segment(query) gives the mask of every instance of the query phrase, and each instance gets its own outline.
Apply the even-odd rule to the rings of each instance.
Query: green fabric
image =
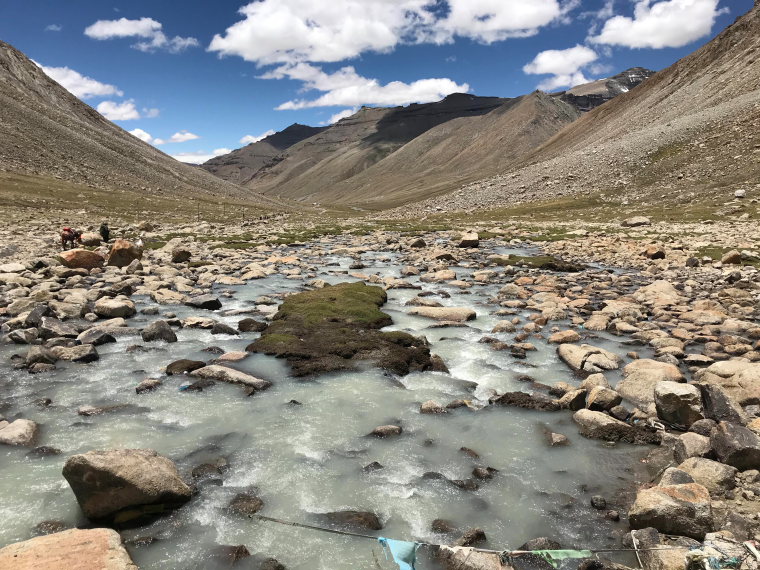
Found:
[[[589,550],[537,550],[530,553],[540,556],[550,563],[554,568],[558,568],[559,566],[558,562],[563,560],[585,558],[593,557],[593,553]]]

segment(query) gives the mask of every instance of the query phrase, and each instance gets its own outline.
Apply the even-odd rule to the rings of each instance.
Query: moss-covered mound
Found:
[[[563,272],[578,272],[587,268],[583,265],[562,260],[553,256],[522,256],[510,254],[506,257],[501,257],[494,260],[497,265],[502,266],[520,266],[550,271]]]
[[[340,284],[289,296],[280,307],[271,324],[263,331],[262,336],[245,349],[250,352],[262,353],[287,359],[295,376],[304,376],[325,372],[357,369],[360,362],[369,362],[399,375],[427,369],[432,366],[426,341],[403,332],[380,332],[380,328],[392,324],[392,319],[379,308],[388,300],[384,289],[359,282]]]

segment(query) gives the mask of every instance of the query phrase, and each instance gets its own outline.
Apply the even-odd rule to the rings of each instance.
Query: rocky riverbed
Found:
[[[236,249],[206,238],[212,230],[236,236],[243,229],[208,226],[196,237],[189,228],[114,227],[114,234],[132,238],[141,233],[149,248],[121,239],[60,256],[47,239],[26,239],[9,231],[0,268],[1,377],[0,422],[1,500],[0,562],[45,556],[119,560],[117,568],[209,568],[231,564],[254,568],[352,568],[373,566],[378,556],[367,543],[245,518],[252,514],[436,543],[515,548],[536,537],[547,537],[568,548],[611,548],[630,543],[631,528],[643,545],[695,545],[702,541],[753,539],[760,524],[760,340],[757,229],[720,226],[666,228],[631,219],[622,226],[561,227],[545,242],[545,228],[484,224],[478,232],[446,231],[403,233],[383,230],[323,237],[309,242]],[[486,568],[494,559],[463,561],[425,548],[418,567]],[[648,553],[650,567],[683,568],[680,550]]]

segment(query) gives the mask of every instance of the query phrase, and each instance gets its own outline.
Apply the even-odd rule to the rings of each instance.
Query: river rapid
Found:
[[[62,362],[53,374],[32,375],[10,367],[9,359],[20,347],[0,344],[0,409],[40,423],[43,444],[63,450],[61,455],[31,459],[26,448],[0,447],[0,546],[30,538],[39,522],[53,519],[74,527],[88,525],[60,471],[68,456],[101,448],[152,448],[175,461],[188,481],[193,466],[222,459],[228,467],[221,477],[198,481],[199,493],[181,509],[146,526],[122,532],[131,556],[142,570],[198,569],[215,568],[213,553],[217,545],[245,545],[252,554],[275,558],[289,569],[332,570],[393,567],[373,542],[233,516],[224,509],[236,494],[254,490],[266,504],[260,514],[317,525],[320,513],[348,509],[376,512],[385,527],[377,535],[447,544],[471,526],[485,529],[489,549],[516,548],[528,539],[546,535],[569,547],[600,548],[617,546],[628,525],[610,521],[590,506],[591,495],[604,495],[614,509],[620,489],[632,485],[646,449],[622,444],[612,446],[580,437],[568,411],[551,413],[485,405],[492,394],[527,389],[522,375],[549,385],[562,380],[577,386],[580,380],[557,357],[555,347],[532,337],[537,349],[521,361],[477,341],[488,335],[508,342],[515,334],[489,333],[497,321],[509,317],[494,315],[500,306],[492,301],[501,284],[476,284],[468,291],[440,283],[422,283],[410,276],[424,291],[447,292],[449,297],[433,297],[446,306],[470,307],[478,316],[466,326],[437,328],[432,320],[409,315],[405,303],[421,291],[391,288],[385,310],[395,321],[389,329],[425,336],[451,373],[426,372],[395,378],[379,370],[327,374],[314,379],[293,379],[284,361],[256,354],[230,366],[273,382],[271,389],[247,398],[239,386],[220,383],[197,394],[179,390],[186,377],[164,377],[162,370],[170,362],[183,358],[209,361],[216,356],[203,350],[214,345],[227,352],[243,350],[258,334],[212,335],[208,330],[180,329],[177,344],[145,343],[146,351],[127,350],[131,345],[143,344],[139,336],[119,336],[116,343],[99,346],[100,361],[85,365]],[[212,312],[181,306],[162,306],[158,316],[136,315],[129,324],[138,329],[170,312],[181,318],[205,315],[235,327],[245,310],[258,310],[261,295],[277,300],[285,293],[303,290],[305,281],[277,274],[239,286],[218,287],[224,307]],[[300,260],[312,264],[319,278],[331,283],[356,280],[348,274],[353,257],[329,256]],[[364,253],[362,273],[400,276],[396,253],[378,251]],[[476,490],[463,490],[445,481],[421,477],[435,471],[450,479],[467,479],[475,466],[495,467],[499,472]],[[480,409],[461,408],[440,416],[419,414],[420,403],[431,399],[443,404],[464,398]],[[617,336],[593,332],[588,341],[624,356],[631,349]],[[404,434],[384,440],[365,437],[376,425],[401,424]],[[121,410],[90,417],[77,416],[79,406],[129,404]],[[452,521],[461,532],[444,536],[431,531],[431,521],[440,518]],[[162,378],[165,384],[153,392],[135,395],[135,386],[147,377]],[[548,447],[544,433],[546,429],[567,435],[571,442],[567,447]],[[438,568],[423,548],[418,569]],[[134,297],[139,309],[156,305],[147,297]],[[512,252],[488,241],[485,253]],[[476,266],[455,268],[459,277],[468,277]],[[384,468],[366,473],[363,466],[378,461]],[[460,451],[464,447],[477,451],[478,460]],[[301,256],[299,248],[288,248],[281,253]],[[519,310],[515,314],[525,323],[528,313]],[[607,376],[613,386],[618,379],[613,372]],[[151,537],[153,541],[133,541],[138,537]]]

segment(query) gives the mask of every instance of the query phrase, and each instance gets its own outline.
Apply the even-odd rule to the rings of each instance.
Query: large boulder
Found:
[[[143,254],[143,249],[130,241],[123,239],[117,239],[112,246],[106,262],[109,266],[124,267],[128,266],[135,260],[141,259]]]
[[[191,297],[185,302],[186,305],[191,307],[209,310],[216,310],[222,307],[221,301],[213,295],[208,294],[206,295],[202,295]]]
[[[703,486],[697,483],[661,486],[639,490],[635,501],[629,512],[629,522],[632,529],[654,528],[663,533],[689,537],[701,540],[709,532],[714,531],[714,523],[709,491]]]
[[[78,363],[89,363],[99,360],[99,355],[93,344],[84,344],[71,347],[63,347],[65,346],[54,347],[50,349],[53,355],[60,360]]]
[[[235,384],[239,384],[259,390],[265,390],[271,386],[271,382],[257,378],[253,376],[225,366],[217,365],[210,365],[190,371],[190,376],[209,380],[213,380]]]
[[[477,248],[479,245],[479,236],[477,232],[466,232],[462,234],[458,247],[463,248]]]
[[[99,246],[102,242],[102,237],[99,233],[93,232],[86,232],[81,235],[81,243],[86,246],[94,247]]]
[[[691,426],[694,422],[704,418],[700,391],[697,386],[669,381],[662,381],[655,384],[654,397],[658,417],[669,423],[687,427]]]
[[[377,515],[371,512],[349,510],[345,511],[327,512],[323,516],[327,521],[341,527],[356,531],[371,530],[381,530],[383,526]]]
[[[683,382],[683,376],[675,365],[647,359],[641,359],[628,364],[623,370],[623,379],[614,387],[624,399],[653,415],[656,413],[655,396],[655,387],[661,382]]]
[[[660,307],[680,304],[683,298],[670,282],[663,280],[657,280],[649,285],[642,287],[632,294],[633,297],[637,302],[648,305],[652,305],[656,307]]]
[[[642,216],[634,216],[624,220],[621,225],[624,227],[638,227],[651,225],[651,221],[648,217]]]
[[[742,406],[760,404],[760,363],[752,363],[742,360],[730,360],[717,362],[704,369],[697,371],[694,376],[696,382],[721,386],[730,397]]]
[[[712,431],[710,435],[711,444],[718,458],[721,462],[741,470],[760,469],[760,436],[744,426],[727,422],[720,422]]]
[[[687,459],[677,467],[678,469],[686,473],[692,477],[694,481],[705,487],[712,493],[722,493],[729,490],[734,489],[736,485],[735,478],[738,472],[736,468],[708,459],[700,457],[692,457]]]
[[[157,320],[152,323],[143,329],[141,333],[141,336],[144,342],[163,341],[170,343],[177,342],[177,337],[169,324],[163,320]]]
[[[94,451],[69,457],[64,466],[63,475],[70,485],[85,516],[96,520],[112,518],[123,510],[151,506],[159,506],[163,509],[175,508],[191,499],[192,491],[181,478],[174,463],[151,449],[116,449],[104,451]]]
[[[13,544],[0,549],[0,568],[18,570],[138,570],[123,545],[119,534],[115,530],[102,528],[88,530],[72,529],[39,537]]]
[[[36,423],[30,420],[24,419],[18,419],[12,422],[0,421],[0,444],[16,446],[29,446],[33,445],[37,435],[38,427]]]
[[[619,368],[622,361],[618,355],[604,349],[585,344],[579,346],[572,344],[562,344],[558,347],[557,352],[561,359],[569,365],[573,370],[585,372],[596,373],[606,370],[613,370]]]
[[[103,297],[97,300],[94,306],[94,312],[99,316],[105,318],[118,318],[116,317],[127,318],[136,314],[136,306],[131,300],[125,297],[120,296],[115,298],[107,297]]]
[[[439,546],[437,553],[437,558],[441,563],[445,570],[501,570],[505,567],[501,564],[499,554],[474,551],[466,547],[459,547]]]
[[[622,441],[632,443],[659,443],[662,438],[658,432],[651,432],[628,424],[618,420],[602,412],[583,409],[576,412],[573,416],[573,420],[579,427],[579,431],[584,437],[609,441]]]
[[[74,249],[61,252],[58,256],[59,261],[66,267],[73,269],[85,269],[90,270],[96,268],[103,267],[105,260],[103,256],[96,252],[83,249]]]

